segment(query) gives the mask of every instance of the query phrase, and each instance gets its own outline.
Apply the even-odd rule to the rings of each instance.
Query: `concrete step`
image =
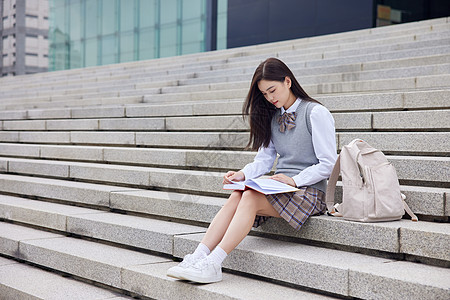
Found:
[[[327,94],[375,92],[397,91],[401,90],[405,91],[417,89],[417,90],[433,88],[437,88],[445,89],[449,87],[449,74],[444,75],[423,76],[389,79],[384,79],[361,81],[312,84],[303,85],[303,87],[311,96],[316,97],[316,95]],[[217,100],[244,99],[248,92],[248,88],[236,88],[243,83],[239,82],[233,83],[220,84],[224,89],[212,91],[210,90],[185,93],[150,94],[143,97],[143,102],[148,103],[159,103],[167,101],[186,101]],[[194,86],[189,87],[195,90]],[[211,86],[209,85],[205,89]]]
[[[238,170],[254,160],[255,152],[243,151],[220,151],[180,149],[135,148],[113,147],[78,146],[43,145],[21,144],[9,144],[5,143],[0,145],[0,155],[15,158],[25,158],[55,160],[83,161],[92,162],[121,164],[168,168],[173,167],[180,167],[184,169],[220,170],[224,172],[230,170]],[[447,171],[450,167],[450,157],[428,156],[387,156],[388,160],[394,165],[400,180],[441,183],[450,182],[450,175]]]
[[[175,103],[160,104],[158,103],[136,104],[99,106],[88,107],[56,108],[0,111],[0,120],[41,119],[82,119],[86,118],[155,117],[188,116],[215,115],[240,115],[242,111],[243,100],[237,100],[219,101],[186,101]],[[323,95],[319,95],[314,97],[323,104],[332,112],[371,111],[412,110],[423,109],[450,108],[449,102],[447,101],[450,96],[450,89],[424,91],[404,92],[349,94],[327,96]]]
[[[193,67],[191,78],[186,78],[176,75],[169,77],[164,82],[162,77],[159,82],[148,82],[148,78],[147,73],[143,73],[144,78],[131,78],[124,80],[100,82],[96,81],[93,82],[89,80],[71,83],[69,82],[60,82],[60,88],[55,89],[55,83],[52,83],[48,88],[42,87],[30,87],[36,91],[31,94],[25,96],[21,90],[15,89],[10,92],[5,92],[6,103],[16,100],[23,101],[30,97],[42,100],[62,100],[65,98],[79,99],[88,94],[110,91],[116,91],[123,95],[125,90],[146,89],[148,93],[152,92],[148,88],[155,88],[156,91],[177,89],[181,92],[183,88],[174,86],[192,84],[196,85],[204,83],[236,81],[249,82],[257,61],[254,65],[250,65],[244,69],[240,66],[234,69],[212,71],[208,69],[202,71]],[[446,66],[442,64],[441,60],[437,66],[431,66],[433,65],[402,68],[396,67],[386,67],[381,70],[361,70],[360,63],[357,70],[353,70],[349,73],[344,72],[343,70],[333,71],[333,67],[320,68],[321,71],[319,75],[309,73],[318,68],[305,68],[303,64],[296,59],[292,59],[293,63],[291,67],[298,79],[303,85],[307,84],[324,82],[328,81],[335,82],[341,81],[368,80],[380,78],[385,78],[404,77],[418,75],[435,75],[446,71]],[[439,43],[448,44],[450,40],[438,40]],[[8,94],[12,99],[8,101]],[[363,52],[366,53],[373,53],[373,51]],[[290,61],[289,57],[283,59]],[[16,99],[19,95],[21,99]]]
[[[122,79],[121,83],[124,79],[127,79],[122,75],[120,76],[115,76],[119,79]],[[129,81],[132,83],[130,83],[133,87],[135,84],[135,79]],[[298,60],[298,58],[292,58],[292,60],[297,62]],[[445,41],[441,40],[439,40],[436,42],[445,43]],[[353,53],[349,56],[355,56],[355,53]],[[51,86],[52,88],[54,87],[54,83],[53,82]],[[67,95],[63,95],[59,98],[61,98],[65,96],[67,97]],[[289,60],[289,57],[284,58],[283,56],[284,59]],[[324,56],[319,59],[323,60]],[[99,81],[98,77],[95,81]],[[368,51],[371,53],[373,53],[373,51]],[[167,84],[162,84],[162,86],[166,85]],[[57,96],[54,100],[58,99]],[[411,48],[409,46],[405,48]],[[427,52],[428,55],[431,53]],[[61,82],[64,83],[69,83],[67,82]],[[303,54],[303,59],[305,59]],[[241,68],[242,68],[242,66],[238,66]],[[367,51],[364,52],[364,53],[365,54]],[[122,89],[119,90],[123,90],[123,87]],[[95,94],[96,93],[92,94],[95,95]],[[383,49],[385,48],[384,46]],[[110,77],[109,80],[111,79]],[[428,46],[430,46],[429,44]],[[304,69],[303,67],[302,69]],[[207,70],[206,68],[205,70]],[[129,76],[128,74],[127,76]],[[350,76],[349,78],[351,78]],[[171,85],[170,83],[169,85]]]
[[[174,236],[182,234],[205,233],[207,228],[140,217],[46,202],[32,200],[16,197],[0,195],[0,219],[27,224],[134,247],[166,254],[172,254]],[[410,255],[417,261],[430,259],[440,266],[450,266],[450,255],[443,249],[450,240],[450,224],[403,220],[396,222],[372,223],[349,222],[339,218],[324,216],[313,216],[298,232],[289,227],[283,219],[271,219],[260,228],[253,231],[278,237],[282,236],[323,243],[336,247],[344,246],[351,251],[370,250],[373,255],[377,252],[395,254]],[[140,190],[142,191],[118,192],[111,195],[110,209],[119,209],[127,211],[136,211],[137,203],[149,203],[139,212],[163,217],[209,224],[222,205],[225,199],[213,199],[210,203],[206,197],[172,194]],[[371,232],[371,238],[367,239],[367,232]],[[174,209],[173,205],[180,206]]]
[[[167,70],[170,64],[179,68],[180,66],[185,67],[189,65],[181,62],[191,61],[191,64],[198,64],[204,62],[214,61],[216,59],[223,63],[224,59],[234,59],[231,57],[241,57],[248,56],[254,48],[257,53],[261,52],[261,48],[266,49],[270,47],[279,48],[283,45],[291,45],[287,48],[294,49],[304,49],[310,45],[314,45],[313,41],[325,42],[324,37],[326,37],[326,41],[338,39],[341,45],[347,43],[351,45],[358,41],[365,39],[369,40],[379,36],[385,38],[387,32],[394,37],[401,37],[410,34],[412,38],[417,38],[421,32],[426,33],[432,33],[448,27],[446,18],[441,20],[444,20],[437,23],[419,23],[409,28],[405,31],[404,25],[390,26],[387,30],[380,28],[364,30],[356,32],[350,32],[328,35],[320,37],[301,39],[294,41],[297,45],[291,46],[292,41],[279,42],[261,46],[252,46],[235,49],[230,49],[219,51],[203,53],[171,58],[172,60],[163,59],[125,63],[116,65],[95,67],[83,69],[83,73],[78,70],[69,70],[28,76],[29,80],[33,80],[43,78],[47,81],[60,77],[78,76],[79,78],[93,76],[90,74],[98,74],[103,76],[108,74],[115,73],[125,70],[139,69],[144,66],[154,69],[157,66],[162,66]],[[342,40],[342,37],[352,38],[353,40]],[[8,79],[2,79],[6,82],[11,82],[14,80]],[[412,22],[407,25],[412,25]]]
[[[229,259],[224,262],[224,267],[297,285],[319,289],[341,295],[369,299],[374,298],[374,294],[379,299],[420,299],[425,298],[432,294],[435,299],[445,299],[450,296],[448,278],[450,274],[450,269],[428,266],[420,264],[373,257],[352,253],[280,241],[273,241],[258,237],[249,236],[229,255]],[[181,236],[175,238],[174,256],[181,256],[193,250],[204,234],[197,235]],[[258,266],[268,264],[273,267],[262,268]]]
[[[303,72],[295,75],[302,75],[309,74],[308,70],[321,69],[320,75],[326,70],[326,73],[332,72],[336,73],[345,72],[345,66],[356,64],[360,65],[357,70],[361,70],[361,66],[369,66],[362,70],[380,69],[380,67],[387,69],[403,66],[406,60],[415,62],[421,64],[420,61],[429,59],[427,57],[434,56],[449,55],[448,47],[444,46],[437,46],[435,47],[428,47],[421,49],[402,50],[378,53],[364,54],[360,55],[351,55],[346,57],[334,58],[324,58],[322,54],[312,56],[308,57],[297,52],[297,54],[284,56],[277,54],[265,54],[258,57],[245,57],[245,60],[232,63],[223,64],[213,67],[213,71],[209,74],[227,74],[230,70],[232,74],[236,70],[243,70],[237,72],[242,72],[251,75],[256,67],[261,61],[270,56],[274,56],[279,57],[285,61],[293,70],[303,70]],[[412,66],[407,61],[406,66]],[[353,72],[355,69],[351,69]]]
[[[440,65],[446,61],[438,60],[439,65],[434,68],[430,66],[424,67],[409,67],[404,70],[399,69],[399,66],[390,66],[397,61],[390,61],[390,63],[384,70],[370,71],[370,63],[365,65],[358,64],[351,67],[350,73],[345,74],[346,71],[339,66],[337,70],[333,71],[334,66],[322,68],[304,68],[303,64],[297,62],[293,62],[291,67],[303,84],[307,84],[319,80],[318,82],[363,79],[373,79],[381,76],[380,73],[387,74],[382,77],[408,76],[407,73],[411,75],[422,70],[422,75],[429,75],[434,74],[444,67]],[[8,93],[5,92],[5,98],[3,104],[37,100],[42,101],[52,101],[72,99],[82,99],[88,97],[89,93],[93,96],[98,97],[100,92],[109,91],[113,89],[118,91],[121,96],[125,96],[130,88],[121,81],[116,84],[112,83],[103,84],[89,81],[85,86],[91,86],[90,88],[65,86],[61,85],[67,89],[66,91],[58,89],[51,93],[59,93],[54,96],[45,91],[41,92],[34,92],[24,98],[23,96],[19,99],[6,100]],[[153,82],[138,84],[135,78],[130,81],[133,89],[146,89],[146,93],[150,93],[147,87],[159,87],[154,92],[158,92],[159,88],[166,86],[183,85],[189,83],[198,84],[206,80],[209,82],[220,82],[235,81],[240,78],[248,83],[255,67],[253,65],[243,69],[241,65],[238,69],[226,70],[225,74],[223,70],[217,71],[210,71],[202,73],[196,73],[196,77],[187,81],[179,80],[181,77],[170,78],[166,81]],[[320,69],[320,76],[310,74]],[[236,72],[249,74],[236,76]],[[365,71],[359,75],[363,66]],[[323,75],[331,72],[336,74]],[[148,76],[146,75],[145,81],[148,82]],[[74,96],[74,91],[79,94]],[[376,65],[382,62],[372,63]],[[207,74],[207,78],[201,74]],[[233,77],[229,76],[232,71]],[[305,73],[310,75],[305,77]],[[427,56],[422,59],[427,59]],[[389,71],[392,68],[397,68]],[[221,75],[214,75],[216,73]]]
[[[437,65],[433,65],[414,67],[378,70],[374,71],[369,71],[342,73],[342,72],[328,74],[328,72],[320,75],[308,75],[308,69],[293,70],[294,72],[299,73],[298,80],[303,86],[325,83],[342,83],[349,82],[377,80],[381,78],[385,79],[390,78],[395,79],[420,76],[425,76],[444,75],[448,74],[450,69],[449,64],[441,64]],[[225,76],[213,77],[208,76],[208,80],[200,79],[193,79],[189,82],[180,81],[180,86],[169,86],[163,87],[159,90],[162,94],[205,91],[212,90],[220,90],[234,88],[248,88],[252,73],[249,74]],[[149,94],[157,94],[150,91],[146,89]]]
[[[423,36],[426,38],[432,38],[435,36],[441,36],[444,34],[448,33],[448,26],[449,25],[445,24],[434,26],[433,31],[429,31],[427,27],[425,32],[421,34],[416,31],[414,35],[411,35],[411,41],[415,40],[415,44],[419,44],[422,39],[421,36]],[[374,40],[373,43],[379,47],[383,44],[393,42],[398,43],[402,41],[398,37],[394,37],[389,39],[386,39],[384,34],[380,36],[384,39],[380,40]],[[348,44],[356,49],[360,49],[364,46],[370,46],[370,44],[365,41],[361,42],[360,40],[359,44],[355,45],[355,43],[352,39]],[[109,77],[104,74],[100,73],[99,75],[103,75],[104,76],[94,78],[96,81],[105,80],[111,80],[118,76],[111,76],[111,72],[109,72]],[[404,39],[408,37],[407,41],[409,41],[409,36],[406,36],[404,31],[402,31],[403,37]],[[329,50],[330,48],[333,49],[333,47],[327,44],[325,49]],[[127,79],[127,75],[118,75],[124,78],[122,79]],[[342,47],[347,43],[341,42],[339,46]],[[443,31],[439,32],[439,27],[442,27]],[[303,46],[302,49],[310,50],[309,49]],[[309,42],[308,45],[312,45],[314,43]],[[385,44],[382,49],[386,49]],[[314,49],[310,49],[316,52],[318,51]],[[368,52],[373,52],[373,48],[372,51],[365,51]],[[127,70],[123,69],[121,70],[117,70],[118,71]],[[165,66],[166,71],[168,66]],[[413,29],[417,31],[417,28]],[[373,39],[373,35],[370,37]],[[408,48],[412,48],[409,45]],[[86,77],[88,78],[92,80],[92,78]],[[266,49],[268,48],[266,45]],[[183,66],[186,67],[188,66]],[[79,73],[74,73],[77,74]]]
[[[305,62],[297,62],[295,61],[289,62],[289,66],[297,77],[308,75],[321,75],[329,73],[341,74],[344,73],[353,73],[371,71],[379,71],[388,69],[393,70],[404,68],[413,68],[423,66],[441,64],[446,64],[450,62],[450,55],[446,54],[441,55],[425,56],[419,57],[389,60],[360,63],[333,65],[334,66],[313,67],[305,68]],[[196,82],[195,78],[198,78],[210,80],[214,82],[220,78],[224,79],[231,77],[231,75],[238,76],[247,75],[250,79],[255,69],[255,65],[249,65],[248,67],[244,67],[229,69],[220,69],[199,73],[195,73],[195,77],[191,79],[180,79],[178,84],[184,85]]]
[[[128,186],[135,186],[139,184],[147,189],[150,185],[158,189],[170,189],[170,193],[182,190],[197,193],[215,195],[226,197],[230,192],[222,190],[221,180],[223,173],[194,171],[176,172],[178,170],[146,168],[141,168],[142,173],[134,172],[128,168],[126,173],[122,168],[117,169],[105,168],[91,168],[79,169],[77,176],[71,175],[79,180],[92,181],[99,183],[108,182],[109,186],[96,184],[67,181],[68,177],[58,177],[59,180],[4,174],[0,174],[0,190],[7,193],[36,196],[42,198],[54,199],[102,207],[109,207],[110,193],[121,191],[135,191]],[[401,190],[407,197],[406,202],[416,214],[442,217],[450,216],[450,208],[445,200],[448,196],[450,189],[402,185]],[[22,163],[23,169],[28,169],[27,173],[45,173],[36,171],[41,166],[35,165],[28,167]],[[338,183],[337,192],[335,196],[336,201],[340,202],[342,193],[340,183]],[[49,171],[57,172],[57,168],[48,168],[48,175],[56,176]],[[112,186],[111,184],[127,184],[127,187]],[[65,168],[60,168],[60,173],[64,172]],[[150,171],[152,180],[149,185]]]
[[[449,269],[402,261],[387,259],[293,243],[269,240],[262,238],[249,236],[233,251],[224,263],[224,268],[273,279],[298,288],[305,287],[336,295],[363,298],[371,298],[374,293],[381,299],[422,299],[431,293],[435,299],[446,299],[449,295],[449,285],[446,279],[449,275]],[[165,271],[175,264],[168,259],[97,243],[40,231],[16,225],[1,223],[0,238],[2,242],[0,247],[3,254],[24,259],[29,262],[107,285],[154,298],[165,298],[168,292],[178,293],[182,288],[185,295],[188,290],[190,295],[208,292],[207,297],[214,297],[217,290],[212,291],[209,289],[220,289],[221,293],[246,293],[252,289],[251,280],[239,276],[237,280],[244,289],[234,285],[234,275],[227,274],[222,282],[210,285],[194,285],[164,277]],[[253,295],[265,297],[271,292],[270,296],[281,295],[294,299],[299,295],[297,290],[259,282]],[[179,257],[194,249],[203,234],[175,236],[174,256]],[[142,288],[142,282],[146,283]]]
[[[0,121],[0,129],[7,131],[109,131],[205,131],[249,131],[249,124],[238,114],[237,116],[203,116],[181,117],[122,118],[86,119],[40,120]],[[437,110],[418,111],[378,112],[332,113],[337,131],[350,130],[372,131],[391,130],[398,130],[402,131],[415,130],[423,131],[431,129],[438,130],[450,130],[450,110],[441,109]]]
[[[207,285],[198,285],[183,281],[176,280],[165,276],[166,270],[176,264],[169,259],[152,255],[83,240],[71,238],[56,234],[44,232],[29,228],[0,222],[1,231],[0,236],[1,243],[0,250],[3,254],[22,259],[44,267],[67,273],[112,287],[128,291],[135,294],[156,299],[183,299],[187,296],[193,299],[242,299],[252,298],[271,299],[281,296],[291,299],[331,299],[324,296],[262,281],[225,273],[223,281],[215,284]]]
[[[14,260],[0,257],[0,294],[3,299],[69,299],[80,299],[93,300],[110,299],[114,300],[123,299],[133,299],[133,298],[108,290],[63,276],[28,265],[29,264],[20,263]]]
[[[235,150],[242,150],[247,144],[249,136],[248,132],[154,132],[86,131],[57,131],[53,132],[39,131],[0,131],[0,142],[9,143],[55,144],[129,146],[145,146],[165,148],[188,148],[206,150],[220,149]],[[363,139],[376,148],[389,155],[423,155],[448,156],[448,148],[446,143],[449,139],[449,132],[337,132],[336,137],[339,150],[355,138]]]
[[[417,26],[404,30],[400,28],[390,28],[388,32],[383,32],[382,30],[369,32],[365,31],[356,31],[346,32],[347,35],[341,34],[334,34],[281,42],[260,45],[254,46],[256,47],[241,48],[243,51],[242,55],[236,55],[227,59],[227,61],[238,61],[243,60],[248,56],[255,56],[268,53],[281,53],[294,50],[299,51],[303,51],[310,48],[316,48],[326,46],[333,50],[333,45],[346,45],[351,48],[352,48],[354,44],[359,44],[359,46],[370,45],[375,41],[381,44],[386,40],[388,45],[394,38],[403,39],[407,36],[412,41],[419,36],[424,36],[425,38],[429,34],[434,34],[434,29],[437,29],[436,33],[443,33],[448,31],[448,24],[443,23],[436,25],[431,25]],[[374,30],[378,30],[379,28],[374,28]]]
[[[122,97],[117,94],[114,96],[103,97],[99,93],[90,94],[96,98],[79,99],[75,101],[74,100],[52,101],[37,101],[31,98],[30,101],[25,103],[7,104],[0,106],[2,110],[15,110],[43,108],[49,108],[76,107],[106,105],[116,105],[133,104],[142,103],[143,98],[142,94],[135,96],[128,96]]]
[[[443,22],[431,25],[425,24],[419,24],[406,30],[400,27],[396,28],[391,28],[386,32],[377,28],[372,30],[365,30],[358,32],[346,33],[346,35],[338,34],[327,35],[326,37],[342,45],[351,44],[365,40],[381,39],[386,41],[386,37],[393,39],[401,37],[411,36],[411,38],[418,37],[422,35],[432,35],[440,31],[444,32],[448,30],[448,24]],[[278,49],[283,45],[297,44],[286,48],[305,49],[311,46],[316,47],[321,43],[326,43],[322,36],[313,38],[299,39],[298,40],[274,43],[260,47],[256,46],[244,47],[240,49],[230,49],[216,53],[207,53],[208,61],[215,57],[220,58],[230,56],[238,56],[249,55],[252,49],[258,49],[257,53],[261,51],[260,49],[270,49],[271,46]],[[156,62],[141,62],[141,65],[134,63],[127,63],[116,66],[112,66],[100,68],[93,68],[87,69],[86,73],[64,71],[59,73],[62,78],[66,74],[74,74],[77,76],[92,76],[91,73],[106,75],[112,72],[118,72],[129,69],[131,67],[138,68],[144,65],[159,65],[164,64],[164,67],[170,68],[170,64],[174,65],[183,61],[197,57],[196,64],[202,63],[198,60],[198,55],[190,55],[185,57],[179,58],[178,57],[168,64],[167,60],[161,59]],[[56,78],[55,73],[45,77],[49,77]],[[236,55],[242,50],[246,51],[240,55]],[[235,54],[226,54],[234,51]],[[31,78],[40,78],[36,75]],[[183,67],[189,66],[186,63]],[[326,46],[330,47],[329,42]],[[376,41],[380,44],[378,40]]]
[[[298,81],[303,85],[312,84],[316,84],[324,82],[344,82],[366,80],[372,80],[382,78],[399,78],[415,76],[449,74],[447,63],[433,65],[431,64],[424,66],[414,66],[391,68],[386,68],[375,70],[361,70],[361,64],[358,65],[347,65],[348,69],[351,66],[356,70],[347,71],[343,70],[346,66],[342,66],[339,71],[333,72],[324,68],[305,68],[292,70]],[[183,80],[179,80],[179,86],[186,86],[195,85],[203,83],[216,84],[225,82],[240,81],[250,82],[252,74],[255,68],[235,70],[224,75],[223,72],[217,71],[217,75],[207,72],[203,74],[197,74],[196,78]],[[163,87],[163,91],[172,90],[177,90],[175,86]],[[311,71],[317,71],[317,69],[321,70],[320,74],[311,74]]]
[[[80,96],[70,95],[70,97],[78,98],[82,97],[86,97],[87,92],[91,91],[91,97],[93,97],[100,92],[104,92],[113,90],[118,92],[109,93],[104,96],[113,96],[118,94],[122,95],[124,90],[134,89],[139,87],[141,89],[147,85],[142,86],[136,85],[136,78],[130,78],[127,86],[123,79],[119,81],[115,82],[100,83],[96,82],[92,83],[91,79],[85,82],[89,82],[89,86],[97,88],[92,90],[77,89]],[[299,57],[291,57],[287,56],[282,58],[289,64],[290,61],[292,61],[292,69],[299,77],[301,83],[302,81],[304,85],[318,81],[318,82],[322,82],[328,77],[323,77],[324,72],[329,74],[330,72],[323,68],[321,74],[323,78],[317,77],[317,75],[313,75],[312,77],[308,77],[304,78],[305,82],[301,80],[305,75],[303,74],[308,74],[308,67],[305,68],[304,62],[313,63],[312,59],[308,59],[303,55]],[[252,74],[255,67],[259,62],[257,61],[253,62],[247,61],[248,66],[245,72],[249,74],[245,76],[240,80],[249,81],[248,77]],[[159,82],[157,85],[158,89],[165,86],[173,86],[174,84],[178,85],[180,77],[176,77],[164,82]],[[358,78],[352,74],[350,75],[338,76],[339,74],[333,77],[331,77],[327,80],[334,78],[333,82],[334,81],[339,81],[340,79],[347,80],[354,80]],[[370,79],[377,78],[377,74],[372,71],[366,71],[362,74],[367,74],[366,76],[360,77],[360,80],[365,78]],[[63,100],[65,96],[67,99],[68,95],[64,94],[48,97],[44,97],[41,99],[54,100]],[[402,72],[398,69],[397,72],[390,72],[394,77],[396,73],[403,77],[407,74],[414,74],[414,71],[412,69]],[[242,64],[237,64],[230,70],[238,70],[238,72],[242,72],[243,68]],[[433,74],[433,72],[439,72],[439,68],[444,68],[442,67],[437,67],[433,69],[435,70],[426,71],[421,75],[424,75],[428,72],[428,74]],[[214,77],[214,73],[207,69],[205,69],[206,73],[211,75],[207,77]],[[432,47],[428,45],[429,48],[437,49],[446,46],[440,46],[436,45]],[[195,79],[191,79],[195,82],[202,81],[204,80],[201,78],[197,78]],[[349,58],[351,59],[356,56],[354,52],[353,54],[349,54]],[[394,67],[388,67],[383,71],[379,70],[378,73],[383,72],[387,72],[387,69]],[[226,73],[222,71],[220,72],[222,78],[224,74],[230,72],[228,69]],[[448,43],[442,40],[438,40],[439,43],[447,44]],[[319,63],[323,63],[324,58],[320,57]],[[35,94],[37,93],[29,95],[35,97],[37,96],[42,93]],[[362,58],[366,56],[367,51],[364,51]],[[70,84],[62,81],[61,86],[65,86],[62,84]],[[51,83],[51,88],[54,88],[55,83]],[[223,81],[231,81],[224,77]],[[145,89],[148,91],[145,93],[151,93],[150,89]],[[192,75],[197,70],[193,68]],[[334,73],[342,73],[342,70],[340,70]],[[150,83],[150,86],[155,86],[155,83]],[[432,55],[429,51],[425,55]],[[374,60],[378,60],[376,56],[373,56]],[[234,81],[236,81],[235,74],[233,75]],[[410,54],[411,49],[406,51]],[[368,53],[373,53],[373,51],[368,51]],[[331,64],[325,64],[325,66],[329,66]],[[389,59],[388,57],[384,57],[384,59]],[[394,55],[398,56],[398,52]],[[337,64],[342,65],[342,62]],[[300,57],[302,60],[299,62]],[[407,47],[408,50],[411,47]],[[357,62],[360,64],[360,61]],[[55,91],[58,93],[58,90]]]
[[[74,100],[66,100],[67,96],[63,95],[60,100],[51,101],[47,100],[41,101],[30,99],[31,102],[21,104],[16,101],[12,104],[5,103],[2,107],[9,110],[52,107],[102,105],[148,102],[193,101],[199,100],[230,99],[245,98],[248,88],[248,82],[241,81],[219,84],[212,84],[192,86],[188,86],[188,89],[196,91],[187,93],[177,93],[181,87],[174,89],[154,89],[134,90],[129,93],[123,92],[114,92],[85,94],[82,99]],[[372,92],[391,91],[402,89],[407,90],[417,90],[433,88],[444,88],[448,87],[448,75],[439,75],[421,76],[389,79],[371,80],[344,82],[333,82],[303,85],[304,89],[311,95],[338,93]],[[129,97],[121,97],[122,94],[129,94]]]
[[[14,197],[0,195],[0,218],[6,220],[19,222],[55,230],[65,233],[69,233],[92,238],[99,239],[115,243],[166,254],[172,254],[173,246],[173,237],[182,234],[205,233],[207,228],[196,226],[176,223],[141,217],[126,215],[91,209],[53,203],[49,203]]]

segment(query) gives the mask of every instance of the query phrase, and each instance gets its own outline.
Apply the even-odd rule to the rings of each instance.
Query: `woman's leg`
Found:
[[[253,190],[246,190],[243,194],[237,206],[237,208],[231,221],[227,227],[225,234],[218,245],[228,254],[245,238],[250,231],[254,222],[256,215],[280,217],[278,213],[269,202],[264,195]]]
[[[230,196],[225,204],[216,215],[208,228],[206,233],[201,242],[205,245],[211,250],[212,250],[217,246],[224,236],[225,232],[226,232],[235,213],[242,196],[244,192],[240,191],[234,191]]]
[[[230,197],[225,206],[221,209],[212,222],[202,243],[207,244],[211,249],[215,248],[210,255],[194,264],[185,268],[180,271],[177,278],[188,280],[201,283],[207,283],[216,282],[222,280],[222,270],[221,266],[223,261],[227,256],[242,240],[249,232],[255,219],[256,214],[279,217],[278,213],[267,200],[265,196],[252,190],[247,190],[240,194],[234,193]],[[174,276],[168,273],[170,276]]]

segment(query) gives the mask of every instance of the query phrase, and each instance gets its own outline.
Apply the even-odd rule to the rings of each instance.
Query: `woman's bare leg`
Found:
[[[254,222],[256,215],[280,217],[278,213],[268,201],[264,195],[252,190],[246,190],[242,195],[234,215],[218,245],[228,254],[245,238],[250,231]]]
[[[217,246],[224,236],[225,232],[226,232],[235,213],[242,196],[244,192],[240,191],[234,191],[230,196],[225,204],[216,215],[208,228],[206,233],[201,242],[207,246],[211,251]]]

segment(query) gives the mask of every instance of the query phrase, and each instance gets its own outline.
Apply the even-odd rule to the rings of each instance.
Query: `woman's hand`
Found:
[[[296,184],[294,180],[290,177],[286,175],[282,174],[276,174],[268,178],[287,184],[291,186],[296,187]]]
[[[234,171],[228,171],[224,176],[223,184],[228,184],[232,182],[230,181],[241,181],[245,180],[245,174],[241,171],[236,172]]]

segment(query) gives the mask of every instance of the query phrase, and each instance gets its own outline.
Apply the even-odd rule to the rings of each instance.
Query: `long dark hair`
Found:
[[[265,99],[258,87],[258,83],[263,80],[284,82],[287,75],[292,81],[291,90],[296,98],[300,98],[305,101],[319,102],[308,95],[300,85],[289,68],[280,60],[276,58],[268,58],[257,67],[254,73],[249,91],[242,111],[244,118],[249,115],[250,117],[250,139],[245,149],[258,150],[261,146],[268,147],[271,139],[271,122],[277,107]]]

